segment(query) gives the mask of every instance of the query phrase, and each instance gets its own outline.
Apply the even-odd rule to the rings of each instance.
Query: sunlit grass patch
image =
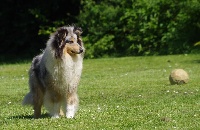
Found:
[[[92,59],[84,60],[84,67],[81,81],[78,92],[79,93],[80,103],[79,109],[74,119],[67,119],[63,117],[59,119],[53,119],[48,116],[47,112],[43,107],[42,112],[42,116],[40,119],[34,120],[32,107],[22,107],[21,102],[23,97],[28,91],[28,76],[27,72],[31,63],[8,64],[0,65],[0,93],[0,125],[2,129],[84,129],[143,129],[198,129],[200,124],[200,90],[199,86],[200,72],[200,60],[199,55],[177,55],[175,56],[163,56],[141,57],[106,58],[100,59]],[[168,78],[171,71],[176,68],[182,68],[188,72],[190,79],[189,83],[184,85],[170,85]]]

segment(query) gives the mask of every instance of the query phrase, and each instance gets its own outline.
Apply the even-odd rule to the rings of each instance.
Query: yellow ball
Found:
[[[176,84],[180,85],[183,84],[188,83],[189,79],[188,73],[184,70],[182,69],[175,69],[170,73],[169,80],[171,84],[172,85]]]

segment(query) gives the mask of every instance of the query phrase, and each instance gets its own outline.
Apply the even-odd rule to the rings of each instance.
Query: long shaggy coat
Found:
[[[41,108],[43,104],[49,112],[50,116],[57,118],[64,114],[68,118],[73,118],[78,107],[78,102],[79,102],[77,93],[77,89],[80,79],[82,71],[82,65],[84,53],[85,51],[82,40],[80,36],[82,32],[81,28],[72,26],[67,26],[65,27],[58,28],[56,32],[51,35],[46,45],[46,47],[43,53],[33,58],[32,64],[29,73],[29,84],[30,92],[24,97],[23,104],[25,105],[29,104],[33,105],[34,113],[34,118],[39,118],[41,115]]]

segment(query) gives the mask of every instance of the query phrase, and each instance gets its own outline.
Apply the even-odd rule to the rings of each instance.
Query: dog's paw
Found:
[[[74,118],[75,112],[73,111],[69,111],[66,113],[66,117],[69,118]]]
[[[74,116],[65,116],[69,119],[70,119],[74,118]]]
[[[60,115],[56,114],[50,117],[54,118],[59,118],[59,116]]]
[[[74,117],[76,110],[75,106],[73,105],[68,105],[67,108],[66,117],[69,118],[74,118]]]
[[[70,119],[74,118],[74,115],[66,115],[67,118]]]

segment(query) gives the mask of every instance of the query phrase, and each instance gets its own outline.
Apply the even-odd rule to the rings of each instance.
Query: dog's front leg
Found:
[[[79,103],[77,92],[75,91],[71,92],[68,92],[67,95],[67,100],[66,113],[66,117],[69,118],[74,118],[76,112],[78,107],[78,101]]]
[[[75,76],[71,81],[68,87],[66,98],[66,104],[67,102],[66,107],[66,117],[69,118],[74,118],[76,112],[78,108],[79,101],[77,93],[78,86],[80,78],[80,76]]]

